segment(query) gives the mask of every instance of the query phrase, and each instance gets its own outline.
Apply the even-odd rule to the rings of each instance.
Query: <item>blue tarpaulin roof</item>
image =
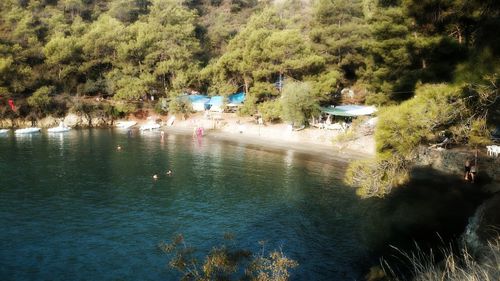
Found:
[[[245,93],[243,92],[238,92],[240,93],[235,93],[229,96],[228,98],[228,102],[231,104],[240,104],[244,102],[245,98]]]
[[[208,103],[209,105],[214,106],[222,106],[224,102],[224,100],[223,96],[215,96],[213,97],[212,97]]]
[[[188,95],[187,94],[179,96],[179,99],[186,101],[188,101],[191,103],[207,103],[210,99],[208,96],[204,95]]]
[[[192,103],[202,103],[207,104],[213,106],[221,106],[224,104],[224,100],[225,100],[223,96],[217,96],[211,97],[211,98],[205,95],[186,95],[188,94],[178,97],[181,99],[186,100]],[[241,93],[235,93],[231,95],[227,98],[227,102],[230,104],[242,104],[244,101],[246,96],[244,92],[239,92]]]
[[[190,94],[189,99],[191,102],[192,103],[205,103],[209,101],[211,99],[204,95],[191,95]]]

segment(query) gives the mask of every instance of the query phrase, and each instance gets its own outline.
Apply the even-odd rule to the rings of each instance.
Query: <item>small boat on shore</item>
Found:
[[[151,122],[146,124],[145,124],[139,127],[141,128],[138,128],[142,131],[151,130],[159,129],[161,127],[160,124],[155,123]]]
[[[71,128],[66,126],[65,126],[63,122],[62,122],[58,124],[60,125],[59,126],[47,129],[48,132],[51,133],[55,133],[66,132],[72,129]]]
[[[135,121],[117,121],[115,126],[118,128],[122,129],[126,129],[131,127],[137,124],[137,122]]]
[[[4,134],[10,131],[8,130],[10,129],[0,129],[0,134]]]
[[[37,127],[31,127],[27,128],[19,129],[15,130],[15,134],[27,134],[40,132],[41,129]]]

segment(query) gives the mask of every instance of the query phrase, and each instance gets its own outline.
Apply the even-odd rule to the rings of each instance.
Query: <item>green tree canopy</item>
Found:
[[[499,76],[485,76],[480,84],[462,84],[458,85],[442,84],[431,84],[418,86],[415,97],[397,106],[387,107],[380,113],[375,135],[377,146],[376,160],[357,162],[350,166],[347,172],[347,183],[358,187],[358,194],[364,197],[377,196],[385,196],[394,188],[400,186],[408,180],[412,162],[420,145],[439,141],[440,134],[444,130],[449,131],[449,138],[456,143],[483,144],[488,135],[487,120],[487,113],[498,104],[500,96],[498,89]]]
[[[224,94],[228,94],[241,88],[246,92],[254,96],[253,100],[260,100],[259,95],[274,95],[279,93],[267,86],[273,83],[280,77],[287,76],[300,79],[309,73],[318,71],[324,65],[324,59],[314,53],[308,38],[296,29],[286,29],[286,21],[279,17],[276,10],[269,8],[251,18],[246,26],[231,40],[225,53],[218,59],[212,62],[204,74],[211,77],[213,89]],[[253,86],[268,90],[256,92],[251,89]]]
[[[195,83],[195,76],[199,65],[196,55],[199,50],[199,44],[195,36],[195,26],[196,14],[174,1],[168,0],[153,0],[150,9],[149,17],[142,18],[126,28],[124,41],[119,45],[113,71],[107,75],[112,91],[116,93],[116,98],[131,99],[138,98],[145,94],[153,94],[162,95],[166,94],[171,90],[181,90]],[[133,85],[129,92],[128,84]]]
[[[324,57],[329,67],[342,72],[344,80],[354,80],[359,76],[358,70],[364,67],[367,41],[370,35],[368,25],[363,13],[362,4],[361,0],[352,1],[342,0],[316,0],[313,6],[313,21],[311,25],[310,37],[314,43],[315,50]]]
[[[282,119],[286,121],[291,122],[296,126],[305,125],[308,119],[319,112],[319,107],[318,103],[312,94],[311,86],[307,83],[290,82],[285,85],[281,99],[282,113]]]

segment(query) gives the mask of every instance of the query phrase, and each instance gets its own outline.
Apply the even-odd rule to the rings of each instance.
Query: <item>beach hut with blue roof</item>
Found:
[[[203,111],[207,109],[208,109],[208,103],[210,100],[209,96],[196,94],[191,95],[187,94],[185,94],[178,97],[178,99],[179,99],[190,104],[191,104],[193,112],[194,111]]]
[[[228,99],[228,106],[235,106],[242,105],[245,100],[245,96],[246,96],[244,92],[238,92],[240,93],[235,93],[229,96]]]
[[[235,93],[229,96],[227,100],[229,100],[228,101],[227,105],[226,105],[229,112],[234,112],[236,111],[238,107],[242,106],[244,101],[245,101],[246,94],[243,92],[238,92],[240,93]]]
[[[222,96],[213,96],[207,104],[209,105],[210,109],[210,111],[221,112],[225,111],[224,110],[224,97]]]
[[[208,96],[204,95],[189,95],[189,100],[191,104],[194,111],[203,111],[207,109],[208,109],[208,103],[211,99]]]

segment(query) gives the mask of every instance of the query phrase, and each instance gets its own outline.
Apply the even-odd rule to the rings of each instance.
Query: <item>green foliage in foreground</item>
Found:
[[[382,197],[391,192],[393,188],[398,186],[408,181],[409,177],[409,162],[403,159],[398,158],[398,155],[387,159],[363,160],[359,160],[352,162],[349,166],[345,176],[345,182],[349,185],[355,187],[357,195],[363,198],[372,197]]]
[[[377,151],[381,159],[387,159],[396,154],[412,157],[412,153],[420,143],[427,142],[435,138],[435,132],[440,129],[444,128],[449,124],[458,122],[463,113],[467,114],[464,104],[464,100],[459,97],[460,89],[454,86],[442,84],[436,85],[425,85],[418,88],[414,98],[397,106],[385,108],[379,115],[380,121],[378,124],[375,136],[377,144]]]
[[[203,258],[203,262],[197,259],[198,255],[196,249],[187,245],[182,235],[175,237],[171,243],[160,243],[159,248],[165,253],[171,256],[170,267],[178,271],[182,274],[181,280],[192,281],[207,281],[212,280],[216,281],[243,280],[266,281],[284,281],[289,280],[290,274],[289,270],[298,266],[297,262],[288,258],[280,251],[273,251],[268,254],[264,253],[264,242],[261,243],[262,247],[262,251],[257,254],[253,255],[250,251],[234,247],[230,242],[233,238],[231,234],[226,234],[224,237],[227,243],[214,248]]]
[[[499,78],[495,76],[485,77],[481,84],[468,84],[457,86],[441,84],[431,85],[423,85],[418,88],[414,97],[398,106],[388,107],[380,112],[375,136],[377,145],[377,154],[375,160],[355,162],[348,168],[346,175],[346,182],[358,188],[357,193],[363,197],[377,196],[381,197],[387,194],[394,188],[406,182],[409,178],[409,170],[419,145],[434,142],[439,142],[443,131],[454,143],[467,143],[473,146],[483,144],[488,141],[488,129],[486,125],[488,111],[495,108],[500,103],[500,95],[498,88]]]

